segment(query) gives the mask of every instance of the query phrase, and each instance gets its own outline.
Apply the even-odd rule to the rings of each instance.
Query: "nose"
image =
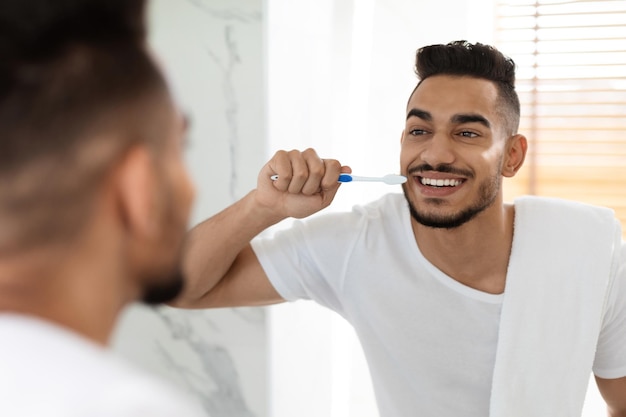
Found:
[[[453,139],[445,134],[434,134],[426,143],[421,155],[422,161],[432,166],[437,166],[441,164],[452,164],[455,160],[456,156],[455,156]]]

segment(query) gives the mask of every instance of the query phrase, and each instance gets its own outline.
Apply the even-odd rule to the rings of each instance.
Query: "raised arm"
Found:
[[[194,308],[266,305],[283,301],[279,294],[275,291],[250,247],[250,241],[265,229],[288,217],[303,218],[321,210],[331,203],[339,187],[337,180],[341,172],[350,172],[349,167],[342,167],[337,160],[322,160],[311,148],[303,152],[295,151],[279,151],[260,171],[256,189],[234,204],[193,228],[188,236],[184,251],[183,266],[187,280],[186,288],[181,296],[170,305],[175,307]],[[272,180],[271,175],[278,175],[278,180]]]

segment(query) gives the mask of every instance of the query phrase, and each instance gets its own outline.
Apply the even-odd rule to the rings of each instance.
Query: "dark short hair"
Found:
[[[519,126],[520,110],[520,103],[515,88],[515,64],[513,60],[502,53],[492,46],[479,43],[470,43],[466,41],[454,41],[447,44],[441,44],[426,46],[419,49],[416,54],[415,71],[420,83],[431,76],[440,75],[467,76],[492,81],[498,88],[499,108],[505,109],[501,112],[508,134],[516,134]]]
[[[140,133],[146,121],[139,117],[139,105],[166,91],[164,80],[146,48],[145,0],[3,0],[0,4],[0,252],[37,241],[50,240],[76,229],[86,212],[85,204],[96,179],[103,171],[103,162],[98,165],[81,159],[83,151],[112,129],[123,130],[107,137],[109,142],[96,145],[119,150],[149,139]]]

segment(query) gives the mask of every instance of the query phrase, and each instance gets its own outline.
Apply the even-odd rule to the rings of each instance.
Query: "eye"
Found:
[[[459,133],[459,135],[465,138],[475,138],[479,136],[477,133],[470,131],[463,131]]]
[[[421,136],[427,134],[428,132],[422,129],[413,129],[409,131],[409,135],[416,136]]]

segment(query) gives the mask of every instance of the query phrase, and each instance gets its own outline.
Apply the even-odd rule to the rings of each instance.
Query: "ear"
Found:
[[[506,146],[505,157],[503,162],[502,175],[506,177],[513,177],[519,170],[522,166],[527,152],[527,138],[519,133],[508,139],[508,142]]]
[[[119,214],[122,222],[129,232],[143,236],[155,236],[159,231],[159,207],[157,207],[158,195],[158,182],[156,170],[150,151],[144,146],[138,145],[128,150],[123,157],[120,164],[116,167],[115,183]]]

